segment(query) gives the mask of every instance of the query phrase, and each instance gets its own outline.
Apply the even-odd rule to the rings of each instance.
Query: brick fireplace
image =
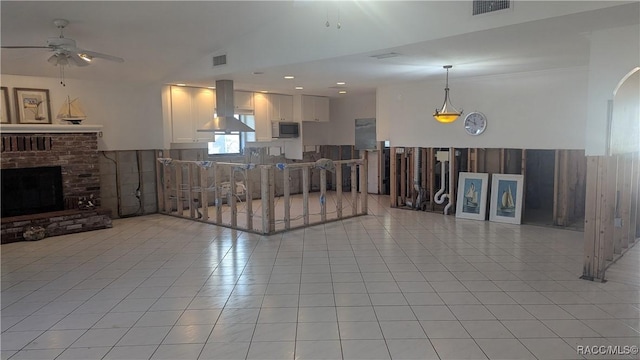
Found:
[[[100,210],[100,181],[98,143],[98,131],[96,126],[52,125],[2,125],[1,144],[1,156],[0,169],[9,169],[61,166],[64,210],[54,212],[2,218],[2,243],[22,240],[22,232],[30,226],[38,225],[47,228],[47,236],[110,227],[111,223],[108,212]],[[78,201],[82,198],[92,198],[92,201],[98,208],[91,211],[78,209]]]

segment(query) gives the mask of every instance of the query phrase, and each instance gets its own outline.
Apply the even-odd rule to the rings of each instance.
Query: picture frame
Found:
[[[11,123],[11,117],[9,97],[8,87],[1,86],[0,89],[0,123],[7,124]]]
[[[489,175],[486,173],[482,173],[460,172],[458,175],[458,185],[456,207],[456,218],[479,220],[485,221],[486,217],[487,194]]]
[[[25,124],[51,124],[52,122],[50,101],[48,89],[16,88],[14,88],[15,108],[17,115],[18,123]]]
[[[492,179],[490,210],[490,221],[514,224],[521,224],[523,190],[523,175],[503,174],[493,174]]]

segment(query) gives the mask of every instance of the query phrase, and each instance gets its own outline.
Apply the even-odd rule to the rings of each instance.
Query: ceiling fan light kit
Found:
[[[458,118],[463,112],[462,110],[458,111],[451,103],[449,97],[448,74],[450,68],[452,68],[452,65],[447,65],[443,66],[447,73],[446,78],[445,97],[443,105],[440,109],[436,109],[433,116],[438,122],[445,123],[451,123],[458,119]]]
[[[77,47],[75,40],[69,38],[65,38],[63,33],[64,29],[70,22],[64,19],[56,19],[52,22],[60,31],[59,37],[51,37],[46,40],[47,46],[32,46],[28,45],[22,46],[3,46],[0,48],[11,49],[48,49],[54,52],[46,61],[55,66],[60,66],[60,82],[62,86],[66,86],[64,78],[64,67],[72,65],[80,67],[88,66],[94,58],[100,58],[111,61],[118,62],[124,62],[124,59],[114,56],[87,50]]]
[[[55,66],[64,66],[68,65],[87,66],[95,58],[99,58],[116,62],[124,62],[124,59],[114,56],[87,50],[77,47],[75,40],[64,37],[64,29],[69,25],[69,21],[64,19],[56,19],[52,22],[60,31],[59,37],[51,37],[46,40],[47,46],[32,46],[28,45],[22,46],[2,46],[2,48],[9,49],[48,49],[54,53],[47,61]]]

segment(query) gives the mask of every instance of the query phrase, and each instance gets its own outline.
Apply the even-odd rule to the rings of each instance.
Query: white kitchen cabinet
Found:
[[[215,105],[215,93],[212,89],[185,87],[171,87],[171,103],[172,125],[172,142],[177,143],[195,143],[212,141],[212,137],[211,133],[196,131],[213,118]]]
[[[299,121],[322,122],[329,122],[329,97],[306,95],[296,95],[294,99],[294,118],[301,120]]]
[[[271,124],[269,112],[270,110],[270,106],[268,97],[269,95],[262,93],[254,93],[254,103],[255,135],[257,141],[267,141],[271,140]]]
[[[254,101],[253,97],[254,93],[253,92],[239,91],[234,91],[234,106],[237,114],[253,114],[254,110]]]
[[[270,121],[285,122],[289,122],[293,121],[293,96],[289,95],[273,94],[269,94],[268,96],[270,108],[269,113]]]

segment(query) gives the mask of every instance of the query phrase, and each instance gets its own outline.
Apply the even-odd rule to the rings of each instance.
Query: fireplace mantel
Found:
[[[79,125],[57,124],[0,124],[0,133],[18,133],[22,134],[37,133],[98,133],[102,132],[103,126],[101,125]]]

